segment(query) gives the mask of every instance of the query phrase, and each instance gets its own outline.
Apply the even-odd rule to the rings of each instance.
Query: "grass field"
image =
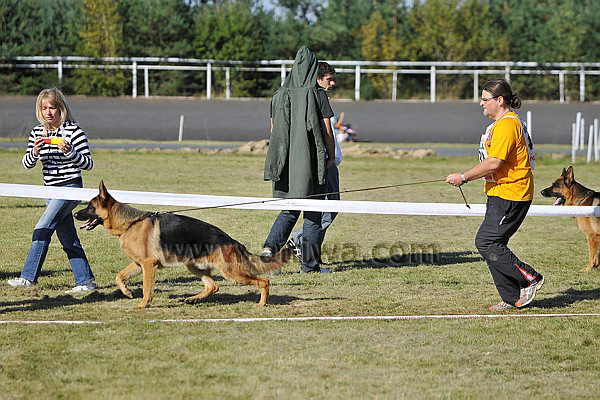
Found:
[[[129,300],[115,291],[114,275],[129,262],[119,248],[118,241],[101,228],[79,233],[99,284],[99,292],[79,299],[63,293],[75,283],[57,239],[52,243],[38,286],[14,290],[3,282],[18,275],[26,256],[33,227],[44,209],[42,200],[4,197],[0,199],[0,320],[83,320],[104,322],[94,326],[0,324],[0,399],[54,398],[183,399],[191,398],[341,399],[352,398],[597,398],[600,367],[600,319],[593,317],[393,321],[210,323],[165,323],[152,320],[246,317],[355,316],[379,315],[488,314],[487,306],[500,300],[483,259],[477,254],[473,241],[481,217],[425,217],[341,214],[327,233],[325,244],[335,272],[328,275],[299,275],[296,261],[284,267],[283,274],[271,276],[271,294],[268,307],[257,307],[259,295],[253,288],[219,280],[220,292],[199,305],[186,305],[182,299],[199,291],[201,284],[184,269],[159,270],[154,301],[148,310],[133,309],[141,296],[141,278],[131,282],[137,298]],[[110,189],[249,196],[270,196],[270,184],[262,181],[263,156],[100,152],[95,153],[95,169],[84,173],[85,187],[96,187],[101,178]],[[529,217],[510,243],[514,252],[546,276],[546,284],[529,308],[508,314],[600,313],[600,271],[581,272],[587,261],[587,243],[572,218]],[[346,158],[340,168],[342,189],[431,180],[471,167],[475,159],[433,157],[424,159]],[[188,213],[220,227],[257,254],[277,212],[221,209]],[[463,202],[457,189],[438,183],[344,195],[347,200],[431,202]],[[0,183],[41,184],[41,170],[25,171],[20,165],[21,152],[0,150]],[[549,158],[538,160],[535,204],[551,204],[538,193],[558,176],[568,161]],[[575,164],[576,179],[591,188],[600,189],[598,165]],[[463,188],[470,203],[484,203],[481,183],[470,183]],[[436,250],[434,260],[406,256],[419,247]],[[166,210],[170,207],[139,206],[151,210]]]

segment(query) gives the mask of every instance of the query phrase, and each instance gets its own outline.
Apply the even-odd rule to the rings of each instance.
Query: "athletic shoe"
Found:
[[[493,311],[503,311],[517,308],[514,306],[503,301],[501,302],[488,307],[488,310]]]
[[[522,288],[520,292],[520,296],[519,300],[514,305],[519,308],[523,307],[529,304],[533,300],[535,296],[537,291],[543,286],[544,280],[543,276],[539,275],[536,279],[536,281],[532,283],[528,286],[524,288]]]
[[[27,279],[21,277],[13,279],[7,280],[7,284],[12,287],[27,287],[35,285],[35,282],[30,281]]]
[[[289,239],[287,243],[287,246],[292,250],[293,254],[294,257],[300,262],[302,262],[302,257],[301,248],[295,244],[293,240],[291,239]]]
[[[96,291],[96,284],[93,282],[83,285],[78,285],[69,290],[65,291],[66,294],[85,294],[90,293]]]
[[[320,268],[320,274],[329,274],[333,271],[331,269],[327,268]]]
[[[269,247],[264,247],[260,253],[259,256],[262,262],[268,262],[272,260],[274,255],[273,252],[273,250]]]

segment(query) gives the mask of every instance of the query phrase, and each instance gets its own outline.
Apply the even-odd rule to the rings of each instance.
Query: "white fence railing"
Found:
[[[565,102],[565,77],[569,75],[578,76],[579,82],[579,102],[585,102],[586,76],[600,76],[600,63],[559,62],[555,63],[519,62],[501,61],[497,62],[477,61],[462,62],[440,61],[431,62],[403,61],[353,61],[327,60],[340,73],[351,73],[355,75],[354,100],[360,100],[361,76],[365,74],[392,74],[391,101],[397,101],[398,75],[429,75],[430,102],[436,102],[436,75],[473,75],[473,99],[478,102],[480,75],[503,75],[508,81],[512,75],[553,75],[557,77],[560,103]],[[33,56],[0,58],[0,68],[6,69],[21,68],[33,68],[56,69],[59,81],[62,81],[64,69],[86,68],[132,70],[132,97],[138,97],[138,71],[144,71],[144,96],[149,97],[149,70],[163,70],[203,71],[206,75],[206,97],[211,99],[213,82],[212,74],[213,70],[225,71],[225,98],[231,98],[231,68],[239,71],[280,72],[282,83],[293,64],[292,60],[229,61],[220,60],[164,57],[107,57],[95,58],[76,56]]]

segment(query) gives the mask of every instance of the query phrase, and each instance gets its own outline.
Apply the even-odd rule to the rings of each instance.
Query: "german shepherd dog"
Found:
[[[116,275],[116,285],[126,297],[133,298],[133,293],[127,287],[125,282],[142,271],[143,277],[143,297],[137,308],[147,308],[152,300],[157,268],[164,267],[186,266],[189,271],[200,278],[205,286],[203,291],[186,299],[186,303],[195,303],[217,292],[220,288],[211,277],[211,267],[216,267],[226,279],[241,284],[254,285],[261,290],[259,305],[265,306],[269,292],[269,280],[256,275],[278,269],[292,257],[292,251],[286,246],[272,261],[262,262],[259,257],[251,254],[246,247],[215,226],[194,218],[168,213],[154,213],[139,210],[115,200],[108,192],[102,180],[99,186],[99,194],[90,201],[87,207],[77,212],[74,218],[87,222],[80,227],[91,230],[101,223],[111,234],[119,237],[120,245],[125,253],[133,262]]]
[[[600,206],[600,192],[589,189],[575,181],[573,167],[571,166],[567,169],[562,171],[561,177],[554,181],[553,185],[541,191],[541,194],[545,197],[558,197],[553,205],[581,206]],[[600,217],[576,217],[576,221],[579,228],[586,235],[588,243],[589,259],[588,263],[583,271],[589,271],[599,266],[600,250]]]

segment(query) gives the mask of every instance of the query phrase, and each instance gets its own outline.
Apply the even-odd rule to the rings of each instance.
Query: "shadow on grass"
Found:
[[[125,298],[120,292],[114,291],[114,292],[107,294],[99,292],[94,292],[84,297],[75,297],[66,294],[53,297],[46,295],[41,298],[31,299],[27,299],[12,301],[6,301],[0,302],[0,315],[13,312],[26,311],[35,311],[44,310],[73,305],[103,302]]]
[[[484,259],[477,253],[466,250],[461,252],[447,252],[430,254],[420,253],[416,253],[406,254],[401,257],[373,258],[360,260],[352,260],[335,262],[328,265],[337,271],[360,268],[379,269],[397,267],[416,267],[420,265],[446,266],[447,265],[469,263],[482,261]]]
[[[541,308],[562,308],[584,300],[600,300],[600,288],[587,290],[578,290],[570,288],[561,294],[552,298],[548,298],[533,302],[532,305]]]
[[[41,208],[46,208],[46,205],[39,204],[35,205],[31,204],[25,205],[20,204],[22,205],[0,205],[0,209],[22,209]]]
[[[12,272],[0,271],[0,284],[6,284],[5,280],[17,278],[21,276],[19,272]],[[70,270],[45,270],[41,271],[40,276],[41,277],[47,277],[70,272]]]
[[[245,294],[235,294],[221,293],[219,292],[194,304],[224,304],[222,305],[242,303],[245,302],[258,303],[260,298],[260,292],[249,292]],[[300,300],[307,301],[307,299],[300,298],[295,296],[277,295],[272,294],[268,296],[267,305],[287,305],[295,301]],[[187,297],[195,294],[179,295],[172,295],[168,298],[175,299],[179,299],[183,303]],[[311,299],[308,301],[327,300],[334,300],[334,298],[322,298],[318,299]]]

